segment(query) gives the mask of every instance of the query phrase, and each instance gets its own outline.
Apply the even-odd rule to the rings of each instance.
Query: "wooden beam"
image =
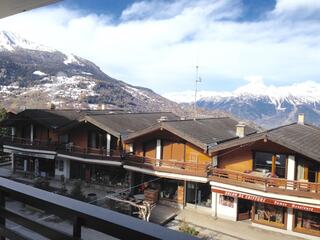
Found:
[[[272,157],[272,167],[271,172],[273,177],[276,173],[276,157],[275,153]]]

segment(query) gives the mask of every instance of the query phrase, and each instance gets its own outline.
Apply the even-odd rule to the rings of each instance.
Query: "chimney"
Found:
[[[236,126],[236,136],[240,138],[243,138],[245,135],[245,128],[246,124],[243,122],[239,122]]]
[[[304,125],[304,113],[299,113],[298,116],[298,122],[296,123],[303,125]]]
[[[100,105],[100,110],[106,110],[106,103],[105,105],[104,103]]]

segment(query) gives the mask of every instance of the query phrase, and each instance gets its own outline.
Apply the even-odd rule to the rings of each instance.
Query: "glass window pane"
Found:
[[[255,162],[254,166],[254,170],[264,172],[271,172],[272,164],[272,158],[273,154],[271,153],[260,152],[256,152],[254,162]]]
[[[286,155],[281,154],[277,154],[276,157],[276,175],[281,178],[285,178],[286,166]]]

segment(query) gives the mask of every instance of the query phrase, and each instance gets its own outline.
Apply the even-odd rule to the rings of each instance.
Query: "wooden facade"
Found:
[[[295,156],[296,165],[295,174],[295,180],[303,180],[315,182],[320,182],[320,164],[313,160],[306,157],[300,155],[289,149],[282,146],[269,141],[260,140],[260,141],[249,144],[245,146],[240,146],[231,148],[217,153],[218,159],[218,168],[221,169],[236,171],[243,173],[247,173],[255,171],[255,156],[257,152],[265,153],[269,153],[273,154],[271,168],[270,172],[273,174],[276,172],[277,165],[274,157],[279,154],[284,155],[286,159],[285,166],[285,174],[281,177],[285,178],[287,175],[287,166],[288,156],[291,155]],[[303,168],[303,177],[297,175],[298,173],[297,167],[300,161]],[[310,171],[315,171],[315,179],[310,179],[311,174]]]
[[[204,150],[183,139],[182,139],[171,133],[165,130],[161,130],[151,133],[136,139],[132,142],[133,146],[134,154],[137,156],[142,156],[150,158],[156,158],[157,139],[161,141],[161,160],[171,160],[183,162],[197,163],[202,164],[207,164],[211,163],[212,159]]]

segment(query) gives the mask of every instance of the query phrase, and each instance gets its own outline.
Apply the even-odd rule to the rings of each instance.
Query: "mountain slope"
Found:
[[[29,108],[44,108],[48,106],[48,103],[55,103],[57,107],[70,108],[97,108],[99,104],[105,104],[111,107],[120,107],[135,111],[172,111],[181,112],[180,107],[175,103],[155,93],[151,89],[133,86],[112,78],[101,71],[99,67],[87,60],[71,54],[65,54],[56,50],[28,41],[10,32],[0,32],[0,99],[5,108],[16,109],[22,106]]]
[[[306,117],[306,121],[320,126],[320,84],[315,82],[310,81],[302,83],[298,83],[288,86],[277,87],[273,86],[267,86],[261,81],[256,80],[231,92],[200,92],[199,95],[206,96],[200,98],[197,102],[198,106],[206,110],[218,109],[232,114],[240,118],[249,120],[267,128],[278,126],[296,121],[298,113],[304,113]],[[188,101],[188,99],[193,100],[187,97],[189,95],[174,93],[176,94],[166,95],[173,100],[177,99]],[[183,99],[181,99],[181,96],[187,96]]]

